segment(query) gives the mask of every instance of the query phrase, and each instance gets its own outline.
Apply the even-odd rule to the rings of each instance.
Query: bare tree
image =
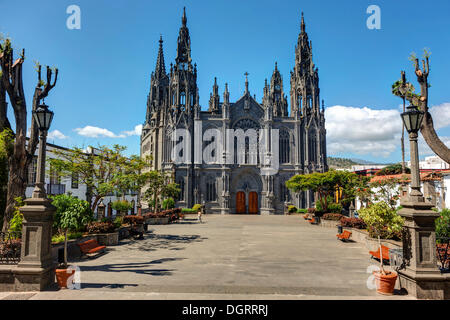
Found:
[[[433,120],[431,114],[429,113],[428,98],[428,90],[429,88],[428,77],[430,69],[429,64],[429,59],[430,55],[425,48],[424,53],[424,58],[422,61],[422,70],[419,66],[419,59],[415,57],[414,61],[416,77],[421,89],[420,96],[416,95],[411,95],[408,100],[414,105],[417,106],[425,113],[421,128],[421,132],[426,142],[433,152],[439,156],[443,160],[448,163],[450,163],[450,150],[442,141],[438,136],[434,128]]]
[[[25,193],[28,167],[36,150],[39,135],[37,125],[32,116],[30,131],[30,138],[28,144],[26,143],[27,125],[27,109],[25,96],[23,88],[23,82],[22,69],[25,58],[25,50],[23,49],[19,57],[15,60],[10,39],[6,39],[0,45],[1,84],[0,89],[0,129],[8,128],[12,130],[7,114],[6,91],[14,113],[15,124],[14,141],[12,152],[8,153],[8,160],[9,176],[7,188],[7,201],[5,213],[3,219],[3,231],[7,231],[9,227],[9,222],[13,215],[16,197],[24,197]],[[36,110],[37,107],[55,85],[57,80],[58,73],[58,69],[54,69],[54,80],[51,84],[53,70],[47,66],[46,74],[47,82],[42,81],[41,76],[41,66],[37,63],[38,81],[34,93],[32,103],[32,111]]]

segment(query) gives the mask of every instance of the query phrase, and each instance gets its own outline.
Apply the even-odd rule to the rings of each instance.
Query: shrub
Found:
[[[22,229],[23,218],[23,214],[19,211],[19,208],[24,205],[24,203],[21,197],[18,197],[14,199],[16,204],[14,208],[14,215],[12,219],[10,221],[10,226],[8,231],[11,233],[15,233],[16,234],[21,235]]]
[[[143,224],[144,222],[144,218],[143,216],[127,215],[129,216],[124,216],[122,222],[125,224],[129,224],[133,225],[138,224]]]
[[[365,223],[362,219],[358,218],[352,218],[342,217],[340,220],[341,226],[346,227],[350,227],[358,229],[364,229],[367,227]]]
[[[195,212],[198,212],[200,209],[202,205],[200,204],[195,204],[192,208],[192,210],[195,210]]]
[[[122,224],[123,220],[123,218],[121,217],[116,217],[113,223],[115,228],[120,228]]]
[[[378,236],[383,239],[390,239],[394,238],[399,239],[401,236],[401,232],[404,221],[402,217],[397,214],[395,209],[393,209],[385,202],[380,202],[372,204],[369,208],[363,208],[359,210],[359,215],[364,221],[366,223],[368,232],[370,237],[374,238],[378,238]]]
[[[196,210],[189,208],[182,208],[182,212],[185,213],[197,213],[197,210]]]
[[[338,203],[329,203],[328,205],[327,212],[329,213],[333,213],[340,214],[342,211],[342,205]]]
[[[297,210],[296,206],[292,205],[291,204],[288,208],[288,212],[291,213],[295,213]]]
[[[436,237],[450,237],[450,209],[444,209],[440,212],[440,216],[439,218],[435,220],[436,232]]]
[[[106,221],[108,222],[92,222],[88,224],[87,229],[88,233],[94,234],[97,233],[111,233],[115,231],[115,227],[113,223],[110,221]]]
[[[324,220],[328,220],[339,221],[343,216],[342,214],[336,213],[327,213],[322,216],[322,217]]]
[[[52,237],[52,243],[60,243],[65,241],[65,237],[64,234],[57,234],[53,236]],[[78,239],[82,237],[84,233],[80,232],[71,232],[73,233],[68,233],[68,240]]]
[[[175,202],[173,198],[169,197],[169,198],[164,199],[162,203],[163,209],[164,207],[167,211],[167,209],[171,209],[175,207]]]
[[[298,208],[297,211],[297,213],[307,213],[308,212],[307,209],[303,208]]]
[[[315,208],[308,208],[307,211],[308,214],[315,214],[316,210]]]
[[[126,200],[117,200],[113,202],[112,201],[111,208],[119,212],[125,213],[126,212],[132,208],[132,204]]]

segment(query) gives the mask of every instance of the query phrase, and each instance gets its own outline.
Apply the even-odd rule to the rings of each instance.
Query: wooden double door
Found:
[[[239,191],[236,195],[236,213],[241,214],[246,214],[244,213],[253,214],[258,214],[258,193],[253,191],[248,193],[248,195],[244,192],[243,191]]]

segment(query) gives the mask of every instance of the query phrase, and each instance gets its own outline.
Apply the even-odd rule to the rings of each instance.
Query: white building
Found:
[[[66,177],[61,177],[53,170],[48,162],[46,162],[45,185],[45,189],[48,195],[55,195],[69,193],[78,198],[83,200],[87,200],[87,186],[79,181],[77,176],[74,175]],[[25,194],[27,199],[31,197],[36,179],[37,160],[39,145],[36,150],[35,155],[28,169],[27,186]],[[115,210],[113,210],[111,206],[114,201],[119,200],[120,199],[112,194],[104,197],[102,201],[105,205],[105,216],[112,216],[116,214]],[[69,152],[72,150],[53,144],[47,143],[46,158],[56,158],[57,156],[53,151],[56,149],[63,150]],[[129,192],[129,194],[125,195],[125,199],[131,203],[134,207],[127,214],[133,214],[137,212],[137,206],[138,201],[136,192]],[[90,153],[95,153],[95,149],[89,148],[88,147],[86,155]]]
[[[441,170],[450,169],[450,164],[442,160],[440,157],[436,156],[428,156],[430,157],[425,157],[425,159],[421,161],[419,161],[419,168],[422,169],[439,169]],[[411,167],[411,163],[409,160],[407,163],[407,167]]]

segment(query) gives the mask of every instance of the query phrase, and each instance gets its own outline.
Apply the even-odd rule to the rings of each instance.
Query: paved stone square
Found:
[[[412,299],[407,296],[384,297],[367,288],[366,282],[370,274],[366,273],[367,267],[375,262],[370,259],[364,243],[345,243],[336,240],[337,229],[311,225],[298,216],[205,215],[203,224],[198,223],[194,216],[187,216],[185,220],[175,224],[150,226],[144,240],[122,240],[119,246],[109,247],[108,253],[95,259],[76,261],[81,270],[81,290],[65,290],[36,293],[31,299],[386,299]]]

